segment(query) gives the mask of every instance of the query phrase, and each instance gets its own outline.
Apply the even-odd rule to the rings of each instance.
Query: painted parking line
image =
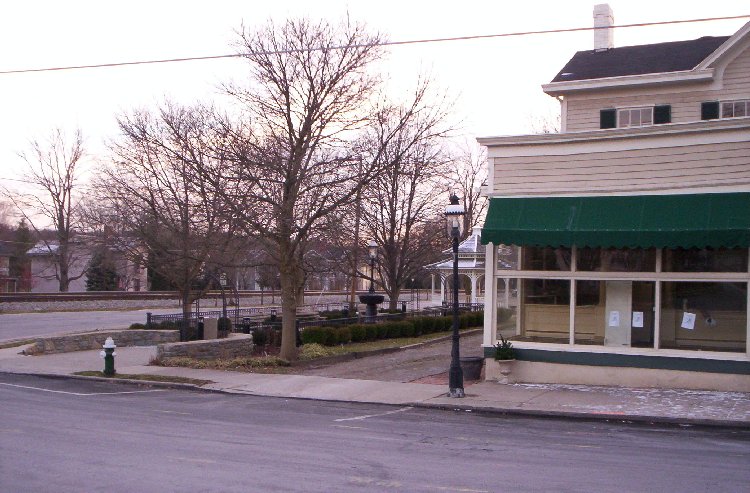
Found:
[[[35,390],[52,393],[64,394],[78,396],[87,396],[108,395],[131,394],[142,393],[163,392],[169,389],[157,389],[134,391],[106,392],[101,392],[85,393],[73,392],[49,389],[37,387],[5,383],[0,382],[0,385],[19,388]]]
[[[340,422],[351,421],[362,420],[375,417],[379,417],[399,413],[404,412],[413,409],[413,407],[405,407],[399,409],[378,414],[366,415],[359,416],[348,418],[343,418],[335,419],[334,422]]]

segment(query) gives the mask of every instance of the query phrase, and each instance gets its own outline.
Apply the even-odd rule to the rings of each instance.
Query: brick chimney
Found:
[[[599,4],[594,6],[593,14],[594,18],[594,47],[595,51],[605,51],[614,47],[614,29],[611,27],[615,24],[612,10],[608,4]]]

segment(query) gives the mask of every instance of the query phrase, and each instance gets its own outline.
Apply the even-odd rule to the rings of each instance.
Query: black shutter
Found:
[[[606,109],[604,110],[600,110],[600,129],[608,129],[616,127],[616,109]]]
[[[653,124],[662,124],[671,123],[671,105],[658,105],[654,107],[653,120]]]
[[[719,101],[713,101],[711,102],[701,102],[701,119],[706,120],[719,119]]]

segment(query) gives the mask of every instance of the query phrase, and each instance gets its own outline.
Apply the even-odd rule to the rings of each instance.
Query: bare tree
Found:
[[[118,223],[121,230],[119,248],[128,252],[133,259],[155,270],[172,284],[181,296],[184,316],[189,316],[192,302],[201,296],[211,283],[204,282],[207,276],[225,263],[232,240],[232,218],[213,188],[208,187],[202,176],[193,172],[196,166],[222,168],[214,151],[216,147],[212,130],[213,109],[200,106],[186,107],[165,103],[156,112],[138,111],[119,117],[118,122],[122,136],[110,145],[115,161],[102,170],[96,181],[97,196],[110,215],[110,223]],[[217,175],[214,184],[219,188],[224,186]]]
[[[69,139],[61,129],[55,129],[46,141],[32,140],[28,151],[19,154],[27,166],[26,180],[37,187],[38,192],[25,194],[15,193],[7,193],[21,215],[38,234],[42,226],[42,221],[51,224],[54,234],[54,240],[43,239],[47,251],[53,260],[53,271],[49,278],[57,279],[60,292],[67,292],[71,282],[85,276],[85,270],[74,273],[72,267],[80,262],[80,250],[74,246],[75,230],[77,226],[79,198],[78,189],[81,185],[79,178],[79,167],[85,152],[81,130],[76,130]]]
[[[240,48],[251,68],[251,83],[245,87],[229,85],[225,89],[243,108],[242,120],[227,120],[222,135],[226,143],[225,152],[231,156],[234,166],[221,171],[234,186],[221,189],[234,214],[243,220],[246,232],[264,243],[279,272],[282,308],[282,334],[281,357],[296,359],[295,334],[296,308],[302,302],[305,277],[305,257],[312,238],[324,224],[325,217],[352,201],[362,186],[372,180],[378,170],[377,160],[358,167],[359,162],[347,142],[347,136],[358,129],[371,115],[369,100],[380,80],[368,71],[368,67],[381,56],[380,37],[366,33],[362,26],[345,22],[338,26],[306,20],[290,20],[279,26],[270,25],[256,32],[243,31],[240,36]],[[204,176],[216,177],[216,170],[204,169]]]
[[[440,212],[442,204],[435,200],[435,190],[442,189],[449,159],[442,150],[441,141],[448,133],[446,112],[440,103],[432,105],[422,105],[417,112],[412,108],[390,108],[383,110],[370,126],[361,146],[366,157],[380,162],[382,170],[367,188],[363,200],[362,216],[367,230],[380,247],[380,261],[378,266],[383,288],[389,298],[389,309],[395,309],[402,288],[428,263],[434,260],[436,236],[442,234],[442,228],[426,228]],[[428,100],[428,84],[423,84],[417,92],[419,102]],[[414,117],[409,119],[408,124],[403,124],[404,112],[413,112]]]
[[[487,197],[483,195],[482,188],[487,178],[487,163],[486,148],[478,146],[466,144],[459,150],[458,155],[454,157],[454,169],[450,180],[457,195],[461,198],[464,208],[464,236],[470,236],[473,227],[477,226],[483,218],[488,205]],[[447,193],[446,199],[442,202],[444,207],[447,203]]]

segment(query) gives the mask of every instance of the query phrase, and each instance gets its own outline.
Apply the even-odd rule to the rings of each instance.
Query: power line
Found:
[[[372,44],[345,45],[340,46],[256,52],[253,54],[266,55],[313,51],[332,50],[355,47],[376,46],[399,46],[417,44],[474,40],[534,35],[590,31],[597,28],[590,27],[528,31],[492,34],[396,41],[388,41]],[[183,62],[235,58],[239,58],[249,55],[241,53],[161,59],[123,62],[55,67],[21,69],[0,71],[1,75],[72,70],[129,66],[152,64]],[[683,20],[664,21],[615,25],[610,28],[627,28],[692,23],[750,18],[750,15],[739,15],[735,16],[717,17]]]

